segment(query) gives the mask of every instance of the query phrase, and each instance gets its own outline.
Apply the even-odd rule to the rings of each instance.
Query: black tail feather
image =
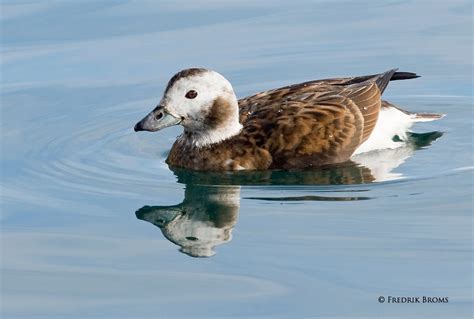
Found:
[[[412,79],[420,77],[420,76],[415,73],[409,72],[395,72],[390,79],[390,81],[401,80]]]
[[[397,72],[398,69],[393,69],[389,71],[388,71],[377,76],[377,78],[375,81],[380,90],[381,93],[383,93],[387,86],[390,81],[401,80],[411,79],[421,77],[415,73],[409,72]]]
[[[397,72],[398,69],[394,69],[380,74],[374,74],[370,75],[353,77],[349,78],[329,79],[320,80],[316,81],[311,81],[311,83],[316,82],[328,82],[332,85],[338,85],[342,86],[356,84],[361,83],[367,81],[375,81],[380,89],[382,93],[385,89],[390,81],[412,79],[421,77],[415,73],[409,72]]]

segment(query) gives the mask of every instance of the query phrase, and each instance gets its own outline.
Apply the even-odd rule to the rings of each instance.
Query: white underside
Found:
[[[361,145],[357,148],[353,154],[353,156],[361,153],[384,149],[394,149],[399,147],[405,145],[406,135],[413,123],[420,121],[415,115],[405,113],[393,107],[381,109],[375,128],[368,139]],[[398,141],[398,142],[393,141],[394,136],[398,136],[402,142]]]

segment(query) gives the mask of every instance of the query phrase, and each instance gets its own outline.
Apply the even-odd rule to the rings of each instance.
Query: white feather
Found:
[[[386,108],[382,108],[379,115],[376,125],[370,136],[363,144],[359,146],[353,154],[353,156],[358,154],[375,150],[386,149],[393,149],[404,145],[404,141],[406,140],[406,134],[415,121],[420,121],[415,119],[415,114],[407,114],[394,107],[390,107]],[[395,142],[393,139],[397,135],[402,141]]]

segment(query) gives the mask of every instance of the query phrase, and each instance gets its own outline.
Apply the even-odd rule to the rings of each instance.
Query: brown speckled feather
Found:
[[[381,96],[380,91],[376,83],[372,83],[368,85],[360,84],[356,84],[345,87],[339,94],[346,96],[353,101],[358,108],[362,115],[364,119],[362,130],[362,138],[361,143],[365,141],[369,136],[376,124],[381,105]]]
[[[220,170],[286,168],[304,168],[344,162],[348,160],[353,153],[370,135],[376,123],[381,105],[381,94],[396,70],[393,70],[379,75],[360,77],[312,81],[267,91],[239,100],[240,118],[243,128],[240,134],[220,143],[199,148],[189,143],[189,139],[185,135],[178,139],[170,152],[167,162],[172,166],[192,168],[198,170]]]
[[[276,100],[271,100],[263,107],[254,112],[245,123],[241,138],[249,141],[257,147],[267,150],[272,156],[272,163],[270,167],[291,168],[298,168],[335,163],[347,160],[361,142],[363,129],[363,117],[360,111],[353,101],[341,95],[323,94],[316,94],[306,100],[289,98],[284,104]]]

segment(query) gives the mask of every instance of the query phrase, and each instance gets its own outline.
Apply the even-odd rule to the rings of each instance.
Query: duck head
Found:
[[[159,104],[144,118],[135,125],[134,131],[156,131],[179,124],[184,127],[186,137],[190,138],[195,145],[206,145],[222,141],[239,133],[242,127],[239,121],[239,111],[237,99],[230,83],[221,75],[214,71],[198,68],[184,70],[174,75],[170,80]]]

